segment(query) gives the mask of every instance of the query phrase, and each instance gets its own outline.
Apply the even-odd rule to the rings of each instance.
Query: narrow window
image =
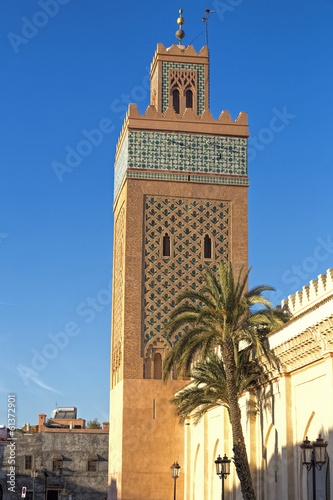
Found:
[[[97,472],[97,460],[89,460],[88,458],[88,472]]]
[[[156,417],[156,401],[154,398],[153,403],[153,419],[157,418]]]
[[[162,379],[162,357],[160,353],[156,353],[154,357],[154,379]]]
[[[207,234],[204,239],[204,258],[207,259],[211,259],[212,255],[212,246],[211,239]]]
[[[179,114],[179,91],[180,90],[176,89],[172,91],[173,103],[173,107],[176,113]]]
[[[63,465],[63,461],[61,460],[53,460],[53,472],[55,472],[59,474],[63,473],[62,472]]]
[[[170,239],[167,233],[166,233],[163,238],[163,250],[162,248],[163,253],[163,257],[170,257]]]
[[[32,456],[30,455],[26,455],[25,458],[25,470],[32,470]]]
[[[191,90],[186,90],[185,97],[186,95],[186,108],[193,108],[193,94]]]

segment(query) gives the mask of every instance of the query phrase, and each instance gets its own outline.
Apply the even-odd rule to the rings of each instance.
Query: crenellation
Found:
[[[302,291],[298,291],[293,295],[289,295],[288,300],[284,300],[280,303],[282,308],[287,306],[292,314],[294,316],[303,312],[308,308],[313,306],[314,303],[329,297],[333,295],[333,268],[328,269],[326,274],[322,274],[318,275],[318,279],[311,280],[309,285],[304,285]]]
[[[326,289],[326,282],[327,278],[326,274],[320,274],[318,277],[318,293],[319,295],[323,293],[325,293]]]
[[[220,115],[218,119],[219,122],[224,123],[233,123],[233,121],[230,115],[229,111],[225,110],[223,110]]]
[[[235,121],[235,123],[238,123],[240,125],[244,125],[248,126],[247,117],[247,112],[240,112],[239,115]]]
[[[312,301],[316,300],[317,296],[318,288],[318,280],[311,280],[310,283],[310,301]]]
[[[201,114],[196,114],[191,108],[187,108],[182,114],[177,114],[174,109],[170,104],[163,113],[159,111],[154,105],[149,104],[145,112],[141,115],[136,104],[129,104],[128,110],[120,134],[117,145],[116,159],[122,145],[124,136],[127,134],[128,130],[156,130],[168,132],[174,131],[176,126],[179,131],[196,133],[201,135],[203,132],[202,125],[205,125],[206,133],[211,134],[228,137],[249,137],[248,129],[247,116],[247,112],[240,112],[239,116],[233,121],[228,111],[223,111],[216,121],[209,109],[204,109]]]
[[[298,309],[302,307],[302,301],[303,295],[302,291],[297,291],[295,295],[295,309]]]

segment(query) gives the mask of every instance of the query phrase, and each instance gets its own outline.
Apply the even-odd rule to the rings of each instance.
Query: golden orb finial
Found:
[[[179,41],[179,45],[181,45],[181,41],[184,37],[185,36],[185,32],[181,29],[178,29],[176,33],[176,36]],[[180,28],[184,23],[184,17],[183,19],[182,14],[183,10],[181,8],[179,11],[180,16],[177,20],[177,24],[179,25]]]

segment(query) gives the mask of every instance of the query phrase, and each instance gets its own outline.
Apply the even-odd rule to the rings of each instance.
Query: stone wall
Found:
[[[0,442],[0,484],[4,492],[3,500],[20,498],[22,487],[26,486],[28,492],[32,492],[33,484],[31,477],[31,471],[25,469],[25,456],[32,455],[32,468],[39,469],[41,462],[46,469],[47,477],[40,471],[35,482],[35,500],[44,500],[44,490],[47,480],[47,489],[55,491],[67,490],[68,494],[62,498],[68,500],[71,493],[73,500],[103,500],[107,495],[108,433],[98,431],[85,433],[67,430],[67,432],[38,433],[32,434],[16,432],[15,451],[15,477],[15,494],[8,492],[6,476],[9,470],[8,458],[10,450],[9,446],[10,442]],[[57,456],[63,456],[62,470],[60,474],[53,472],[53,459]],[[88,471],[88,457],[97,459],[97,472]]]

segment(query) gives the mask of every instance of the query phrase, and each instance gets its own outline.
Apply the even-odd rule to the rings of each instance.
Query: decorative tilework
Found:
[[[126,173],[127,164],[128,156],[128,134],[123,141],[122,148],[118,157],[117,161],[115,165],[114,191],[114,198],[116,201],[116,198],[120,189]]]
[[[203,135],[138,131],[130,131],[128,141],[128,167],[132,168],[182,171],[189,173],[209,173],[239,175],[247,175],[247,140],[243,138],[224,137]]]
[[[204,81],[204,65],[202,64],[174,63],[176,62],[163,62],[162,65],[162,113],[167,109],[169,102],[169,69],[180,69],[193,70],[197,71],[197,106],[198,114],[202,113],[204,109],[205,82]]]
[[[149,195],[145,197],[144,234],[144,302],[143,335],[144,355],[146,355],[152,340],[156,338],[163,338],[163,326],[171,309],[175,306],[175,300],[179,292],[189,288],[195,289],[202,283],[202,273],[205,265],[212,266],[212,270],[217,270],[217,263],[222,260],[227,263],[230,253],[231,204],[227,202],[207,199],[166,197]],[[203,255],[203,241],[207,233],[212,241],[212,259],[204,260]],[[171,257],[162,257],[162,244],[163,236],[167,233],[171,242]],[[181,332],[173,341],[177,341]],[[169,340],[165,339],[166,344]]]
[[[115,200],[125,177],[153,179],[184,180],[184,174],[191,174],[191,181],[200,182],[240,185],[248,185],[247,172],[247,139],[241,138],[188,134],[139,131],[129,131],[125,139],[115,167]],[[145,172],[136,173],[128,171],[127,168],[145,170]],[[223,174],[242,176],[237,178],[223,177]],[[206,173],[211,174],[221,174],[218,176],[205,176]],[[159,171],[173,171],[166,175]],[[160,172],[153,174],[154,169]]]

